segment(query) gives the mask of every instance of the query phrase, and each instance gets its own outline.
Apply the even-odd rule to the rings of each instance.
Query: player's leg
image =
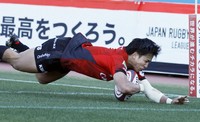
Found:
[[[61,78],[67,74],[68,72],[64,71],[66,72],[62,73],[56,70],[55,72],[54,69],[51,68],[56,66],[53,65],[49,66],[47,65],[51,65],[50,64],[43,62],[45,67],[47,72],[43,73],[38,73],[42,71],[38,70],[41,62],[41,57],[39,62],[37,61],[35,61],[35,57],[37,57],[37,55],[43,54],[43,50],[45,53],[47,50],[47,52],[52,50],[52,48],[51,48],[55,41],[54,39],[52,40],[53,39],[49,40],[43,44],[42,45],[43,48],[41,48],[42,50],[38,50],[34,51],[34,49],[29,49],[25,51],[18,54],[10,49],[7,49],[5,52],[4,57],[3,55],[3,60],[11,64],[16,69],[21,71],[37,73],[36,77],[41,84],[46,84],[52,82]],[[57,41],[60,42],[60,43],[58,47],[60,48],[59,50],[65,49],[64,48],[67,44],[69,39],[71,38],[66,38],[67,41],[63,40]],[[7,57],[12,56],[14,57],[9,58]],[[54,71],[48,71],[50,70],[50,69]],[[59,67],[56,68],[59,69]],[[57,66],[56,63],[55,65]],[[0,53],[1,55],[1,51]]]
[[[42,73],[38,73],[37,72],[36,77],[39,82],[39,83],[43,84],[47,84],[59,79],[65,76],[68,72],[64,73],[63,73],[56,71],[51,71],[53,72]]]
[[[68,43],[71,38],[52,38],[42,44],[40,47],[36,48],[35,53],[35,57],[41,57],[37,60],[36,61],[36,65],[41,73],[37,73],[36,76],[37,80],[42,84],[47,84],[59,79],[65,76],[70,70],[64,69],[62,67],[60,61],[60,59],[62,55],[62,50],[64,50]],[[42,57],[40,56],[44,54],[49,54],[48,58],[45,56]]]
[[[35,61],[34,54],[34,49],[29,49],[23,52],[19,53],[16,52],[8,48],[5,48],[5,46],[0,46],[0,54],[2,53],[2,59],[0,55],[0,60],[1,59],[6,62],[13,66],[13,68],[20,71],[32,73],[36,73],[36,77],[38,81],[42,84],[46,84],[52,82],[61,78],[67,74],[68,73],[67,71],[62,73],[57,71],[53,71],[44,73],[38,73],[38,72]],[[4,52],[2,51],[4,48]]]
[[[9,63],[12,67],[13,65],[13,68],[20,71],[32,73],[36,73],[38,72],[35,64],[34,51],[34,49],[29,49],[25,51],[20,53],[16,53],[16,52],[10,49],[5,49],[5,46],[0,46],[0,55],[3,55],[0,58],[3,61]]]
[[[17,50],[18,53],[19,51],[19,53],[24,51],[28,49],[29,49],[29,47],[25,45],[21,42],[17,36],[18,35],[13,34],[15,35],[11,35],[10,39],[6,41],[6,46],[9,47],[10,47]]]
[[[5,52],[8,48],[8,47],[0,45],[0,63],[2,60],[2,58]]]

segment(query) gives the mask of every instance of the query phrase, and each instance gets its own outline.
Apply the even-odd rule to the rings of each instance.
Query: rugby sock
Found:
[[[14,45],[13,43],[11,47],[17,50],[19,53],[24,51],[30,48],[19,41],[18,41],[14,43]]]
[[[6,49],[8,49],[8,47],[0,45],[0,60],[1,60]]]

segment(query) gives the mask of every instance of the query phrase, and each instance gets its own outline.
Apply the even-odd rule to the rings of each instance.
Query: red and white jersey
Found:
[[[62,58],[61,61],[62,66],[67,68],[67,69],[75,71],[86,75],[91,77],[103,80],[107,80],[108,81],[113,79],[113,76],[117,71],[122,70],[126,71],[126,62],[128,58],[128,56],[124,49],[125,48],[112,49],[101,47],[93,46],[89,43],[86,43],[82,44],[82,50],[81,48],[80,52],[71,54],[71,56],[65,56],[65,58]]]
[[[128,58],[128,54],[126,53],[125,48],[121,47],[116,49],[112,49],[103,47],[93,46],[83,35],[79,34],[72,38],[72,39],[66,47],[63,53],[61,60],[61,64],[63,68],[63,69],[75,71],[82,74],[95,78],[108,81],[113,80],[113,76],[116,72],[121,71],[125,73],[126,75],[127,68],[126,66]]]

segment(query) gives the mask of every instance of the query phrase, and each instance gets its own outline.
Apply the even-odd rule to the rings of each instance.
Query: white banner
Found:
[[[6,4],[0,3],[0,35],[0,44],[5,44],[7,37],[8,33],[13,31],[15,33],[19,36],[21,41],[31,47],[39,45],[48,39],[60,36],[72,36],[76,33],[80,32],[88,37],[94,45],[104,46],[113,48],[121,46],[125,46],[135,38],[149,38],[156,42],[162,49],[161,54],[157,57],[156,61],[168,63],[188,64],[188,50],[189,46],[188,39],[188,15],[180,14],[159,13],[118,10],[94,9],[84,8],[62,7],[48,6],[30,5],[10,4]]]

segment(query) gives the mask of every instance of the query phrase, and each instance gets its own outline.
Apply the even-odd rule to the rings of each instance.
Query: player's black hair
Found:
[[[159,46],[154,42],[151,40],[147,38],[142,38],[144,39],[138,38],[136,38],[132,40],[133,41],[129,43],[128,46],[125,46],[125,49],[128,55],[130,55],[135,52],[137,52],[140,56],[148,54],[153,54],[153,56],[157,57],[158,54],[161,50],[160,46]]]

